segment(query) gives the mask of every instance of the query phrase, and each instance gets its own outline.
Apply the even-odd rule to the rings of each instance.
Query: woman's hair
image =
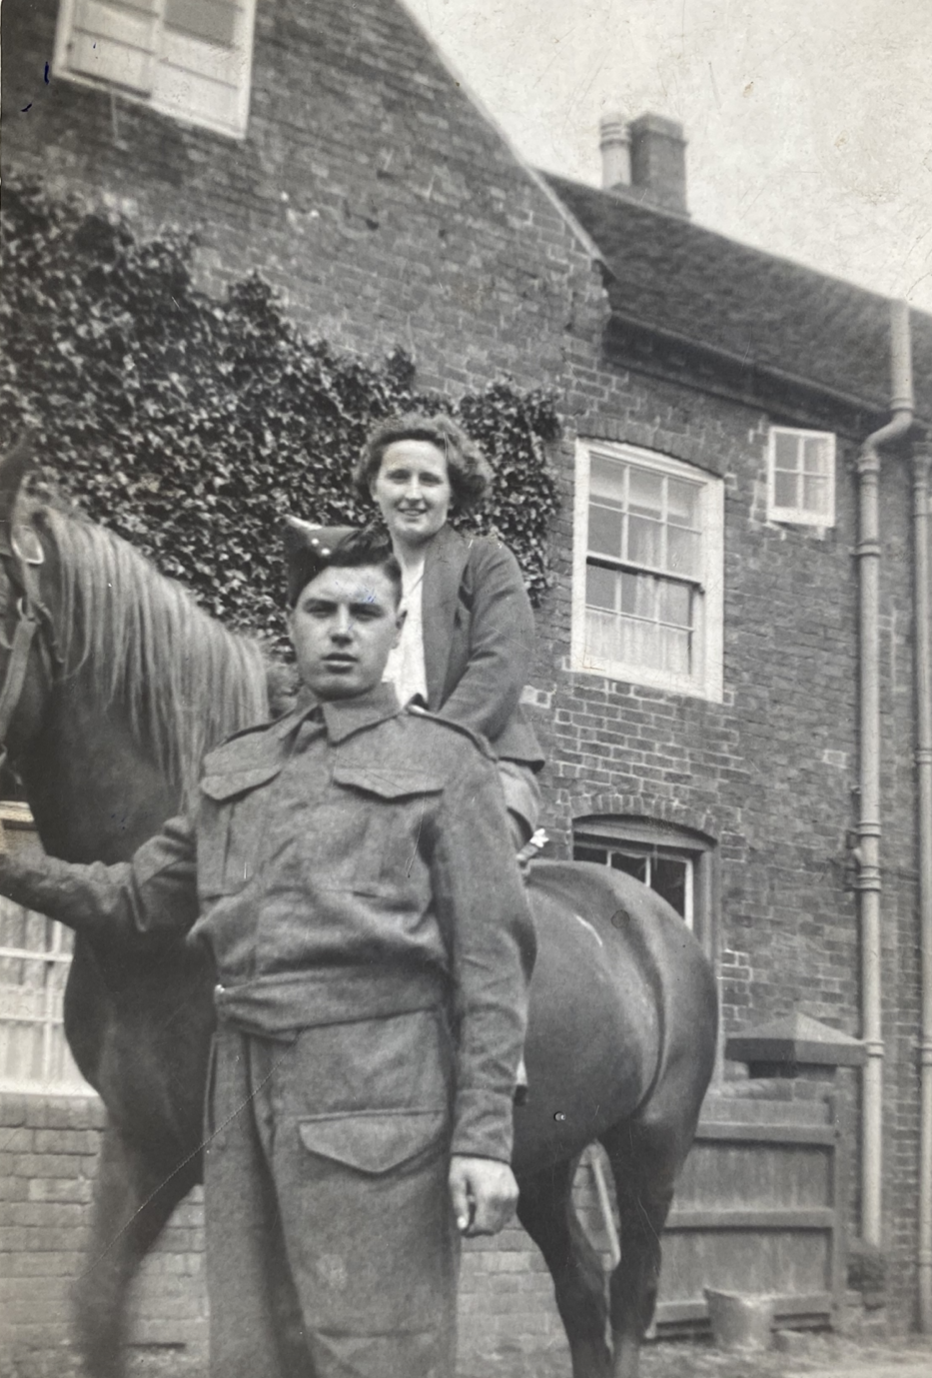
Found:
[[[357,493],[365,499],[371,496],[370,486],[379,471],[385,451],[393,443],[405,440],[429,441],[445,454],[452,493],[452,506],[455,511],[465,511],[477,506],[482,499],[492,479],[492,470],[480,448],[448,414],[440,413],[430,416],[418,413],[409,413],[380,422],[370,434],[362,451],[354,472],[354,481]]]

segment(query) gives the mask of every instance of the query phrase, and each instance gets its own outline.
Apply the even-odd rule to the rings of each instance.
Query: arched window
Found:
[[[696,831],[661,822],[615,815],[592,815],[576,819],[574,823],[573,850],[574,859],[606,865],[629,874],[657,892],[678,912],[707,949],[711,951],[715,906],[715,849],[713,841]]]

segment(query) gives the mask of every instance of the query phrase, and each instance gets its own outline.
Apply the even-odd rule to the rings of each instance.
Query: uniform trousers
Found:
[[[425,1010],[398,1016],[308,1028],[286,1041],[248,1034],[222,1022],[215,1039],[206,1115],[205,1205],[212,1378],[450,1378],[455,1368],[456,1297],[459,1245],[447,1185],[451,1123],[452,1055],[442,1012]]]

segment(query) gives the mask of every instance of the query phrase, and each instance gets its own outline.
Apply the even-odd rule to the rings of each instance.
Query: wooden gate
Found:
[[[846,1156],[832,1096],[814,1102],[719,1095],[706,1099],[696,1139],[677,1187],[673,1206],[663,1237],[663,1261],[655,1326],[660,1334],[702,1330],[709,1323],[704,1288],[774,1296],[777,1321],[796,1326],[832,1325],[844,1300],[845,1275],[844,1243]],[[602,1252],[606,1268],[617,1242],[614,1221],[611,1235],[605,1226],[605,1213],[612,1210],[610,1178],[589,1158],[591,1176],[582,1170],[575,1197],[578,1211],[594,1245]]]
[[[664,1235],[663,1262],[657,1320],[661,1332],[706,1321],[705,1286],[742,1294],[774,1294],[776,1319],[796,1325],[831,1324],[843,1302],[845,1282],[844,1233],[844,1185],[847,1180],[845,1154],[833,1098],[805,1102],[717,1097],[707,1099],[696,1140],[683,1172]]]

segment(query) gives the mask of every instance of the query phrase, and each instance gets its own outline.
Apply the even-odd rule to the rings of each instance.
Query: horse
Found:
[[[514,1171],[519,1185],[518,1218],[544,1255],[570,1348],[573,1378],[637,1378],[639,1346],[653,1315],[660,1264],[660,1236],[714,1066],[717,1019],[716,985],[709,960],[677,914],[655,893],[624,874],[594,864],[538,861],[531,866],[529,896],[538,927],[539,954],[531,985],[526,1060],[531,1095],[515,1111]],[[227,632],[115,535],[21,491],[30,459],[21,449],[0,462],[0,739],[19,776],[46,851],[70,861],[123,861],[194,795],[201,755],[227,733],[267,715],[267,666],[257,644]],[[201,1121],[213,1018],[211,972],[204,957],[182,943],[155,959],[111,950],[78,934],[65,997],[65,1032],[81,1073],[100,1094],[107,1111],[95,1196],[88,1269],[76,1286],[77,1343],[92,1378],[121,1378],[129,1283],[174,1208],[200,1177]],[[581,1227],[570,1197],[575,1170],[583,1149],[596,1140],[606,1151],[616,1189],[622,1249],[606,1290],[603,1266]]]

